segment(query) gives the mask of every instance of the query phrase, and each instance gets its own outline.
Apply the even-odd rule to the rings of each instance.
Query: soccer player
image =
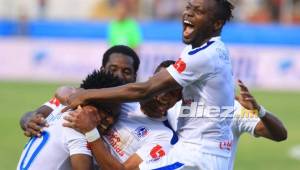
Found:
[[[177,101],[181,99],[181,90],[176,90],[165,94],[161,94],[151,100],[145,102],[128,104],[123,104],[121,112],[117,122],[106,135],[103,135],[103,139],[109,149],[110,153],[108,151],[104,156],[97,157],[97,155],[92,149],[93,154],[102,161],[97,161],[102,169],[118,169],[117,166],[124,166],[125,169],[137,169],[140,163],[143,161],[149,162],[158,160],[162,157],[166,155],[172,144],[176,143],[178,139],[175,132],[173,132],[164,116],[167,110],[174,105]],[[98,123],[93,120],[95,116],[91,112],[87,112],[77,120],[76,129],[85,134],[87,127]],[[165,61],[160,64],[156,70],[156,72],[160,71],[163,68],[175,63],[174,61]],[[79,110],[69,114],[71,115],[76,114]],[[80,128],[82,123],[85,128]],[[72,89],[68,92],[75,92]],[[89,145],[93,150],[94,146]],[[108,160],[113,161],[113,162],[106,161]],[[109,154],[111,153],[114,157]]]
[[[230,161],[229,170],[232,170],[233,168],[237,148],[239,139],[242,134],[247,133],[255,137],[263,137],[277,142],[282,141],[287,139],[287,131],[282,122],[275,116],[269,112],[265,110],[265,108],[257,103],[255,99],[251,94],[246,86],[240,80],[238,84],[241,90],[239,95],[236,97],[237,101],[235,102],[235,106],[234,119],[231,125],[232,130],[233,134],[233,140]]]
[[[134,111],[125,112],[123,111],[120,115],[118,121],[107,134],[103,136],[104,144],[101,139],[98,139],[98,145],[94,145],[90,142],[90,146],[97,162],[102,169],[138,169],[140,162],[154,162],[159,160],[167,154],[172,145],[173,145],[177,142],[178,138],[175,132],[171,130],[168,122],[165,117],[166,111],[181,99],[181,89],[159,95],[152,99],[144,102],[140,102],[140,104],[133,103],[130,105],[136,105]],[[76,124],[76,129],[83,133],[86,133],[85,129],[93,123],[93,116],[89,113],[81,113],[83,115],[72,121]],[[165,61],[160,64],[156,70],[157,72],[170,65],[176,63],[173,61]],[[69,115],[73,115],[80,114],[80,112],[75,111]],[[108,144],[109,150],[106,149],[105,144]],[[99,150],[103,151],[105,152],[99,152]]]
[[[117,45],[110,48],[104,53],[102,63],[101,69],[111,72],[113,75],[118,77],[126,83],[131,83],[136,81],[137,73],[139,67],[140,61],[138,55],[130,48],[126,46],[121,45]],[[45,123],[44,117],[47,117],[57,106],[59,102],[58,98],[53,98],[35,111],[26,113],[23,116],[20,121],[21,128],[24,130],[24,134],[29,137],[34,136],[39,136],[41,135],[39,131],[43,126],[47,126],[46,121]],[[62,98],[63,98],[62,93],[68,94],[73,92],[71,91],[75,89],[73,89],[62,87],[57,90],[57,93],[60,93]],[[60,99],[61,101],[65,99]]]
[[[226,107],[233,107],[234,103],[234,82],[232,72],[231,60],[227,49],[221,40],[220,36],[222,29],[226,22],[231,19],[233,6],[226,0],[189,0],[183,15],[183,41],[188,45],[183,51],[175,65],[171,66],[166,70],[161,71],[145,82],[139,83],[133,83],[119,87],[96,90],[87,90],[76,93],[70,96],[68,100],[69,105],[65,110],[72,108],[73,109],[89,100],[124,102],[146,100],[160,93],[169,91],[183,87],[183,107],[189,107],[198,103],[207,107],[221,108]],[[212,116],[202,116],[207,113],[194,114],[191,112],[183,114],[179,119],[178,134],[180,138],[179,142],[173,147],[165,159],[161,159],[157,165],[163,168],[174,167],[188,169],[223,169],[229,165],[230,151],[226,148],[220,148],[220,143],[228,142],[232,140],[232,136],[230,126],[232,119],[221,116],[221,110]],[[72,121],[68,126],[72,127]],[[228,117],[233,113],[228,113]],[[209,111],[208,114],[213,114]],[[142,164],[141,168],[144,168]]]
[[[34,137],[29,140],[20,158],[17,169],[20,170],[26,169],[37,170],[41,169],[46,170],[62,169],[66,170],[68,169],[79,170],[89,170],[93,168],[92,156],[90,151],[87,146],[87,140],[95,138],[88,134],[84,135],[71,128],[67,128],[62,126],[64,118],[69,113],[61,113],[61,110],[66,106],[59,104],[55,110],[48,116],[46,120],[49,125],[49,127],[44,128],[40,138]],[[93,121],[97,123],[97,128],[100,132],[102,134],[112,125],[118,114],[120,105],[113,103],[100,103],[91,101],[87,105],[82,107],[82,110],[89,113],[94,113]],[[112,87],[122,85],[123,82],[110,74],[103,71],[95,71],[84,79],[80,87],[85,89],[94,88],[94,89]]]
[[[274,115],[264,109],[264,107],[258,104],[255,99],[249,91],[247,87],[239,79],[238,84],[240,88],[240,94],[236,96],[235,106],[234,110],[233,121],[231,127],[233,134],[233,142],[229,144],[231,148],[231,155],[230,159],[229,170],[232,170],[234,166],[234,162],[238,144],[239,139],[241,135],[247,133],[255,137],[263,137],[277,142],[281,141],[286,140],[287,136],[287,131],[282,122]],[[172,108],[168,113],[168,119],[170,123],[172,128],[176,130],[177,128],[177,120],[175,119],[176,115],[181,111],[179,106]]]

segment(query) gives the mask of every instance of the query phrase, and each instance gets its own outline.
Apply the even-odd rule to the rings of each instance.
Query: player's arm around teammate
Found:
[[[88,143],[93,155],[101,169],[104,170],[112,170],[110,169],[119,170],[133,170],[138,168],[139,164],[143,161],[137,154],[133,154],[124,164],[121,163],[108,151],[103,142],[100,134],[96,129],[97,125],[98,127],[97,122],[94,121],[94,117],[93,113],[89,113],[82,110],[78,109],[73,112],[70,113],[70,116],[65,117],[65,118],[68,122],[72,122],[72,127],[78,131],[86,135],[86,137],[89,143]],[[69,126],[68,123],[65,123],[64,126]]]
[[[39,137],[41,136],[42,129],[49,126],[45,120],[45,118],[49,116],[51,112],[57,108],[60,104],[64,104],[65,105],[68,96],[78,90],[78,89],[71,87],[62,86],[57,89],[55,93],[55,97],[54,97],[36,110],[31,112],[28,112],[23,115],[20,120],[20,125],[21,127],[24,131],[24,135],[28,137],[36,136]]]
[[[245,108],[249,110],[256,110],[258,111],[258,115],[260,119],[254,130],[254,132],[255,136],[260,137],[264,137],[270,139],[274,141],[282,141],[287,139],[287,131],[285,127],[281,121],[275,116],[269,112],[264,109],[264,107],[258,104],[255,99],[249,91],[247,87],[243,84],[243,82],[239,80],[238,83],[239,88],[240,86],[240,93],[236,98],[237,101]]]

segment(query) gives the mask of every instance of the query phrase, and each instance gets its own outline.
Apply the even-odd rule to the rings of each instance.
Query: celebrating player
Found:
[[[287,130],[279,119],[269,112],[265,110],[263,106],[259,105],[251,94],[246,86],[239,80],[238,84],[241,90],[239,95],[236,97],[237,101],[235,102],[235,106],[234,119],[231,126],[233,134],[234,140],[233,139],[231,154],[229,170],[232,170],[233,168],[237,147],[240,136],[245,133],[248,133],[256,137],[262,137],[270,139],[274,141],[281,141],[286,140],[287,136]],[[258,111],[257,113],[252,111]]]
[[[259,105],[251,94],[246,86],[239,79],[238,84],[240,88],[240,93],[236,97],[234,113],[233,117],[234,117],[231,127],[233,134],[233,142],[228,144],[231,148],[231,154],[230,161],[229,170],[232,170],[233,168],[236,153],[239,139],[242,134],[247,133],[255,137],[262,137],[270,139],[274,141],[281,141],[286,140],[287,136],[287,131],[282,122],[273,114],[265,110],[263,106]],[[177,128],[177,122],[176,115],[180,113],[180,108],[178,106],[168,112],[168,119],[172,128],[176,130]]]
[[[131,83],[136,81],[137,73],[139,67],[140,61],[138,55],[130,48],[126,46],[121,45],[117,45],[112,47],[105,52],[103,56],[102,64],[101,69],[111,72],[115,76],[119,77],[123,81],[126,83]],[[46,117],[55,109],[57,104],[60,101],[56,98],[53,98],[35,111],[26,113],[20,120],[20,124],[23,130],[25,131],[24,134],[29,137],[34,136],[40,136],[40,129],[47,125],[44,119]],[[67,88],[61,87],[63,88],[59,88],[57,92],[61,94],[60,97],[64,98],[62,94],[64,93],[68,94],[73,92],[74,88]],[[59,99],[62,101],[65,99]]]
[[[171,146],[177,142],[178,138],[175,132],[171,130],[167,120],[164,117],[168,109],[172,107],[177,101],[181,99],[181,90],[175,90],[164,94],[161,94],[152,99],[145,102],[142,102],[136,106],[130,106],[136,108],[134,111],[126,112],[122,112],[117,122],[108,133],[108,135],[103,136],[104,142],[100,139],[95,142],[90,142],[90,146],[93,154],[97,162],[101,169],[115,169],[113,170],[123,169],[127,170],[138,169],[141,162],[153,162],[158,161],[165,156],[166,156]],[[96,125],[93,120],[92,113],[88,113],[75,111],[66,118],[66,120],[72,121],[77,130],[83,133],[87,133],[89,128],[92,124]],[[174,63],[173,61],[165,61],[159,65],[155,72],[157,72]],[[108,144],[109,150],[106,149],[105,144]],[[136,105],[136,103],[132,103],[131,105]],[[125,104],[127,107],[129,104]],[[80,115],[77,118],[76,115]]]
[[[19,161],[17,169],[20,170],[26,169],[39,170],[41,169],[46,170],[62,169],[89,170],[93,168],[93,165],[91,152],[87,147],[87,143],[86,136],[72,129],[68,128],[62,126],[63,122],[63,117],[69,114],[60,112],[65,106],[59,104],[56,108],[47,118],[48,127],[44,128],[40,138],[32,137],[26,145]],[[85,112],[94,113],[93,121],[97,123],[97,129],[103,134],[113,123],[119,112],[119,104],[111,103],[106,103],[90,102],[82,108]],[[94,71],[93,73],[87,76],[87,77],[79,87],[86,89],[91,88],[104,88],[118,86],[123,84],[123,82],[110,74],[103,71]],[[90,135],[88,139],[94,137]]]
[[[171,66],[166,70],[163,70],[151,78],[147,82],[139,83],[134,83],[119,87],[96,90],[88,90],[82,91],[70,96],[68,101],[69,105],[65,110],[78,108],[77,106],[85,103],[89,100],[123,102],[145,100],[158,94],[180,88],[183,88],[183,106],[188,107],[200,103],[204,106],[218,108],[220,111],[213,116],[202,117],[207,113],[192,114],[192,112],[183,114],[179,119],[178,134],[181,140],[175,145],[168,156],[155,163],[154,167],[160,167],[165,168],[172,167],[190,169],[223,169],[229,165],[230,151],[226,148],[220,148],[220,143],[231,142],[232,138],[230,126],[232,119],[221,116],[221,109],[225,107],[233,107],[234,103],[234,84],[230,57],[227,49],[219,36],[225,23],[231,19],[233,6],[226,0],[189,0],[183,15],[183,40],[188,45],[183,51],[175,65]],[[145,166],[141,165],[142,169],[148,169],[149,165]],[[97,141],[91,145],[98,145]],[[68,125],[72,128],[72,122]]]
[[[165,94],[162,94],[151,100],[137,104],[136,103],[130,104],[123,104],[118,121],[106,135],[103,135],[103,138],[109,148],[110,151],[114,157],[111,156],[109,152],[104,149],[106,151],[105,155],[98,156],[97,151],[93,145],[90,145],[97,159],[101,169],[118,169],[119,166],[123,166],[126,169],[137,169],[140,163],[143,161],[149,162],[158,160],[162,157],[166,155],[172,144],[176,143],[178,139],[174,131],[173,132],[164,116],[167,110],[174,105],[177,101],[181,99],[181,90],[176,90]],[[77,109],[74,113],[69,113],[73,116],[77,112],[84,112],[84,116],[79,117],[76,124],[76,129],[84,133],[92,124],[98,124],[94,121],[95,115],[91,112],[87,112],[84,110]],[[163,68],[175,63],[174,61],[165,61],[160,64],[156,70],[156,72],[160,71]],[[69,92],[75,91],[73,90],[65,89]]]

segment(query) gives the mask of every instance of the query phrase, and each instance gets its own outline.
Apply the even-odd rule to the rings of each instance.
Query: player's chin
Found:
[[[187,45],[193,44],[192,43],[192,39],[184,36],[182,38],[183,43]]]

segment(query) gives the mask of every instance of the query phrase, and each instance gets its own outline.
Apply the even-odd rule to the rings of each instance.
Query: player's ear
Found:
[[[214,27],[215,32],[216,31],[220,31],[222,28],[224,24],[224,21],[222,20],[217,20],[216,22],[215,20]]]

